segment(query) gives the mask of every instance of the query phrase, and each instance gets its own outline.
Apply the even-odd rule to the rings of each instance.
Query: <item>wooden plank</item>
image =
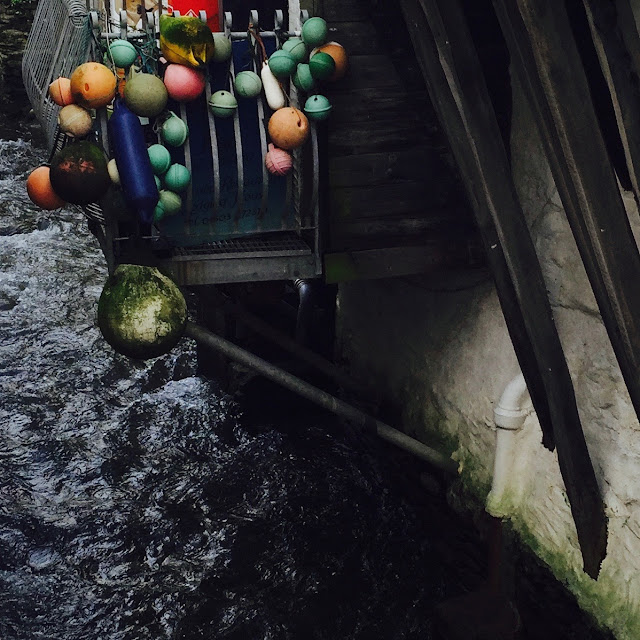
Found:
[[[630,55],[620,35],[617,10],[615,3],[603,3],[599,0],[583,0],[593,40],[603,73],[611,94],[619,132],[623,146],[632,186],[637,198],[640,196],[640,80],[629,64]],[[634,29],[636,46],[632,48],[638,48],[640,40],[637,29]],[[629,32],[627,39],[632,37]]]
[[[518,2],[519,7],[506,0],[493,0],[507,40],[515,68],[533,111],[558,190],[595,295],[605,325],[636,412],[640,415],[640,380],[638,373],[640,342],[638,327],[640,308],[636,285],[640,272],[640,259],[612,169],[606,161],[606,151],[591,102],[587,82],[566,14],[562,7],[536,6]],[[562,50],[560,61],[554,58]]]
[[[369,19],[370,15],[370,4],[365,0],[340,0],[340,2],[325,0],[319,9],[317,15],[321,15],[327,22],[343,22],[363,21]]]
[[[557,445],[560,466],[577,529],[586,573],[596,578],[606,550],[607,519],[581,426],[571,378],[554,322],[539,262],[512,182],[510,167],[473,43],[457,0],[401,0],[406,19],[431,94],[446,130],[477,218],[505,317],[543,432],[543,442],[548,446]]]
[[[640,77],[640,40],[634,14],[629,0],[615,0],[617,12],[617,26],[624,43],[626,49],[630,56],[630,61],[635,75]]]
[[[356,91],[332,91],[330,97],[333,108],[331,115],[331,128],[358,123],[365,123],[372,125],[391,120],[401,120],[413,126],[424,128],[439,139],[442,137],[436,124],[437,120],[426,91],[422,92],[388,92],[373,88],[367,88]]]
[[[335,82],[332,86],[332,92],[346,91],[355,92],[364,89],[376,88],[382,90],[391,91],[395,90],[402,91],[404,87],[401,79],[395,67],[387,55],[371,53],[362,55],[350,55],[347,72],[343,78]]]
[[[368,54],[377,49],[379,42],[379,38],[378,33],[373,24],[368,21],[354,22],[329,22],[330,36],[331,40],[337,41],[342,45],[349,56]]]
[[[388,246],[392,244],[415,243],[418,239],[449,234],[463,244],[475,238],[477,232],[470,221],[452,219],[451,210],[435,210],[407,211],[403,216],[394,218],[385,217],[333,222],[330,229],[330,251],[336,251],[346,249],[363,249],[369,247],[375,247]]]
[[[331,222],[368,218],[401,217],[407,212],[423,206],[425,211],[429,208],[445,210],[451,185],[435,183],[426,177],[421,181],[410,181],[403,183],[380,184],[372,186],[332,188],[329,196],[330,200]]]
[[[324,254],[325,280],[328,284],[364,279],[377,279],[426,273],[433,271],[438,268],[457,266],[469,266],[469,255],[461,243],[445,245],[441,240],[427,245],[390,247],[357,251],[350,251]]]
[[[453,185],[453,176],[446,168],[438,150],[424,146],[418,148],[400,151],[363,154],[338,157],[330,157],[328,163],[330,188],[349,187],[367,187],[411,181],[424,181],[427,175],[430,183],[440,183],[449,186]]]
[[[379,122],[373,126],[369,123],[364,122],[338,128],[330,128],[328,138],[328,151],[331,156],[343,156],[414,148],[428,145],[430,141],[427,131],[422,127],[412,127],[401,121],[388,121],[383,123]]]

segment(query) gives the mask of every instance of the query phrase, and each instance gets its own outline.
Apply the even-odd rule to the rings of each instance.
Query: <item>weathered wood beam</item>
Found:
[[[505,35],[516,71],[533,111],[553,175],[605,325],[636,413],[640,416],[640,300],[637,284],[640,279],[640,257],[626,213],[614,172],[609,162],[605,145],[591,100],[588,84],[563,3],[557,3],[550,0],[493,0]]]
[[[631,59],[619,28],[618,11],[615,3],[598,0],[582,0],[584,5],[597,55],[606,81],[610,91],[619,132],[632,185],[636,198],[640,197],[640,81],[631,63]],[[640,41],[637,31],[634,27],[636,41]],[[628,33],[627,38],[633,38],[632,34]]]
[[[606,552],[607,524],[604,508],[582,430],[570,375],[555,326],[538,259],[512,181],[510,167],[473,43],[457,0],[401,0],[406,19],[427,84],[458,164],[483,237],[504,314],[544,435],[543,441],[548,445],[555,439],[559,461],[579,539],[586,573],[595,577]]]

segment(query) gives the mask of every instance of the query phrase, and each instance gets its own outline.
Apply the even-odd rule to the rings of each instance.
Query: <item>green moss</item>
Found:
[[[136,265],[120,265],[104,286],[98,305],[98,324],[103,335],[109,344],[118,352],[129,357],[144,359],[156,357],[169,351],[178,341],[182,335],[187,317],[186,303],[178,287],[168,278],[154,268]]]
[[[538,557],[548,566],[557,579],[561,582],[573,593],[581,607],[592,615],[596,624],[613,632],[619,640],[637,640],[640,636],[640,612],[637,608],[633,609],[625,598],[625,590],[605,573],[600,575],[597,581],[590,578],[587,574],[573,566],[571,559],[575,552],[568,541],[566,550],[554,550],[545,545],[543,540],[539,539],[521,516],[516,515],[510,520],[510,525],[516,533],[518,538]]]

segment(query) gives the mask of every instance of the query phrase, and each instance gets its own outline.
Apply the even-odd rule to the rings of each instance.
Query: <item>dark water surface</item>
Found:
[[[142,365],[116,355],[101,338],[94,322],[96,305],[106,273],[101,254],[81,215],[70,210],[52,213],[39,211],[29,202],[23,187],[26,174],[42,160],[42,151],[21,140],[0,141],[0,636],[1,640],[215,638],[390,638],[429,637],[424,612],[438,591],[427,542],[414,515],[386,487],[385,473],[372,455],[326,433],[320,417],[309,414],[294,424],[242,425],[241,408],[210,382],[196,376],[194,345],[186,340],[170,355]]]
[[[253,399],[264,404],[265,420],[245,420],[246,409],[223,393],[215,383],[197,376],[194,344],[184,340],[170,355],[141,365],[113,353],[95,327],[96,302],[106,275],[103,258],[81,215],[75,211],[41,212],[28,201],[23,183],[29,171],[43,160],[43,151],[22,139],[0,141],[0,640],[194,640],[199,638],[270,639],[427,639],[433,637],[433,606],[445,598],[478,586],[485,573],[484,554],[474,529],[446,511],[437,489],[429,496],[374,444],[358,445],[335,422],[311,411],[289,415],[269,412],[277,398]],[[527,638],[595,637],[567,596],[530,564],[520,564],[529,575],[518,595]],[[562,635],[548,635],[550,615]]]

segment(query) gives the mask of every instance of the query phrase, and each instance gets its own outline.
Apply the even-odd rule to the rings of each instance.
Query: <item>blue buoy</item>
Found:
[[[142,125],[137,115],[132,112],[122,100],[116,100],[113,113],[108,124],[110,145],[112,154],[116,161],[123,193],[128,204],[135,209],[141,222],[149,225],[153,220],[154,210],[159,198],[159,194],[146,146]]]

